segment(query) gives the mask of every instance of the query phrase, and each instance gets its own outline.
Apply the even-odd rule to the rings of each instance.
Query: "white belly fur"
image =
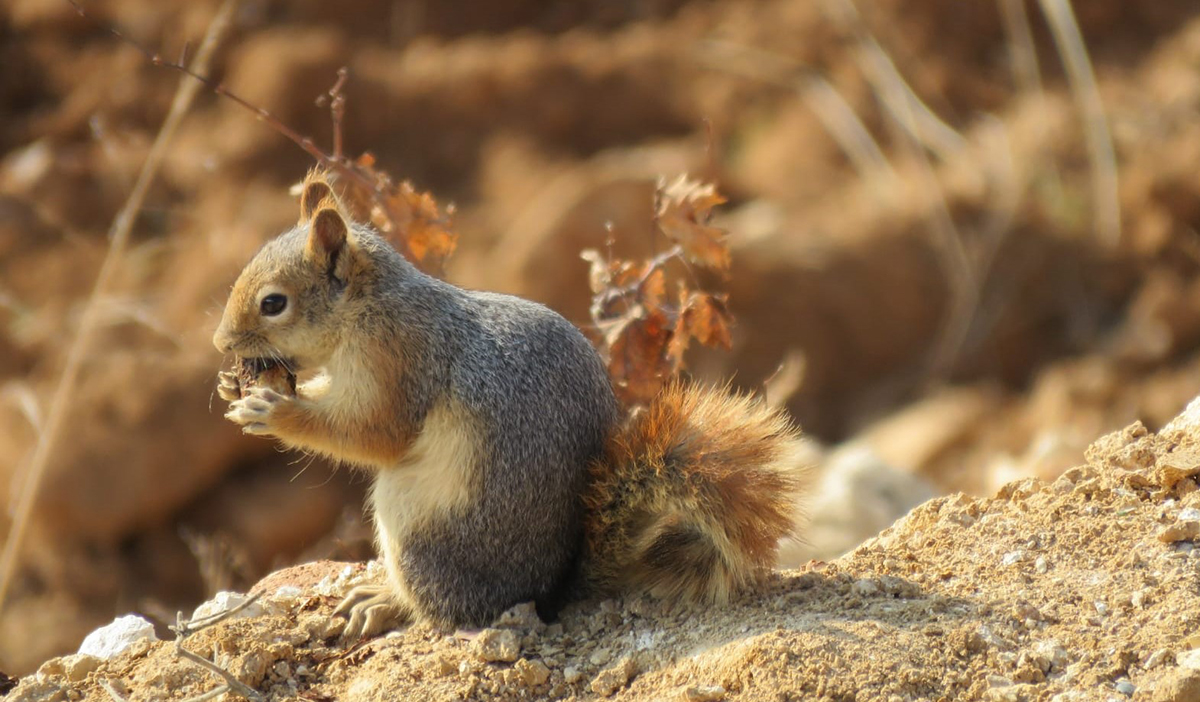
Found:
[[[429,520],[469,503],[479,448],[478,436],[467,413],[452,403],[443,403],[432,410],[426,418],[423,429],[404,458],[397,465],[381,470],[376,478],[371,495],[378,549],[386,567],[389,583],[398,597],[405,601],[412,602],[399,565],[400,545],[407,535],[418,529]]]

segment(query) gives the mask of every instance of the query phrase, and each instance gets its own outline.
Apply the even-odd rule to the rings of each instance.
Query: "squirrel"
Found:
[[[369,501],[387,582],[353,588],[334,613],[349,616],[343,637],[372,636],[404,621],[421,620],[446,629],[480,629],[517,603],[533,601],[540,616],[551,620],[565,603],[589,596],[647,592],[657,596],[720,604],[755,583],[773,564],[778,540],[793,533],[797,503],[808,483],[795,425],[781,412],[730,390],[672,381],[650,404],[623,421],[604,362],[579,329],[545,306],[515,296],[466,290],[421,272],[371,228],[348,217],[323,171],[312,171],[302,187],[298,225],[266,243],[237,278],[212,342],[221,353],[286,366],[293,388],[241,380],[233,371],[219,374],[218,393],[231,404],[225,416],[249,434],[273,437],[285,445],[374,472]],[[312,375],[295,386],[295,372]]]

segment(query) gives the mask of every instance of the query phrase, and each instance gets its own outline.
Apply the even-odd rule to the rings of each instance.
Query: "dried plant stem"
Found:
[[[854,54],[864,75],[872,85],[882,105],[911,137],[945,161],[965,146],[966,139],[937,115],[905,80],[888,54],[873,36],[852,0],[827,0],[826,7],[831,18],[858,41],[858,49]]]
[[[198,620],[185,620],[181,612],[176,613],[176,625],[169,627],[176,634],[175,651],[178,656],[206,670],[225,681],[225,684],[196,697],[190,699],[185,702],[197,702],[215,697],[227,691],[231,691],[254,702],[260,702],[264,699],[262,695],[213,662],[183,647],[183,643],[187,636],[225,620],[257,602],[261,594],[251,597],[234,607]]]
[[[1048,21],[1056,47],[1063,61],[1074,98],[1084,120],[1088,153],[1091,166],[1095,225],[1099,239],[1106,245],[1115,246],[1119,241],[1121,231],[1118,173],[1115,152],[1107,120],[1091,63],[1069,0],[1039,0],[1041,8]]]
[[[345,101],[342,89],[345,78],[343,71],[339,71],[337,81],[330,92],[330,97],[334,98],[331,108],[334,121],[335,154],[328,154],[318,146],[311,137],[305,136],[290,127],[266,109],[257,106],[204,74],[206,67],[198,67],[194,62],[190,67],[181,61],[173,62],[166,60],[159,54],[148,49],[110,25],[107,30],[120,40],[137,49],[153,65],[178,71],[217,94],[232,101],[252,113],[272,129],[294,143],[311,156],[323,167],[350,181],[370,192],[376,204],[392,222],[404,221],[405,217],[397,209],[371,176],[341,153],[342,143],[341,129],[345,108]],[[395,237],[394,242],[402,254],[411,260],[413,256],[406,237]],[[92,19],[85,9],[75,0],[67,0],[83,18]]]
[[[60,435],[77,386],[83,360],[91,350],[93,338],[102,316],[102,301],[109,291],[127,245],[134,220],[143,203],[146,193],[160,166],[175,132],[202,84],[184,79],[177,90],[169,112],[153,144],[130,195],[112,223],[109,233],[109,247],[92,291],[85,305],[74,340],[70,344],[62,373],[48,408],[45,423],[40,433],[17,498],[12,523],[0,559],[0,608],[3,607],[42,480]],[[210,25],[192,64],[192,70],[204,71],[228,24],[237,0],[225,0]]]
[[[882,174],[890,185],[900,180],[883,151],[850,104],[833,85],[818,72],[790,59],[755,48],[727,41],[712,40],[703,43],[701,57],[711,68],[796,90],[801,98],[828,133],[837,143],[862,178],[868,179],[877,174]]]
[[[1038,59],[1024,0],[998,0],[999,8],[1009,42],[1014,81],[1020,91],[1029,94],[1042,94],[1043,90]]]

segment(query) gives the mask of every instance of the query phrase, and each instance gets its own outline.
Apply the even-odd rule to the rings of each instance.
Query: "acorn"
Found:
[[[279,393],[292,396],[296,396],[296,376],[291,371],[286,364],[276,360],[267,358],[248,358],[238,357],[235,361],[234,370],[239,382],[239,388],[244,398],[247,389],[257,386],[266,387]]]

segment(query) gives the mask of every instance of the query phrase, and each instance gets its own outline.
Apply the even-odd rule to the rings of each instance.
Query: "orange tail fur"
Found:
[[[668,386],[646,409],[629,420],[609,442],[604,458],[591,467],[590,484],[585,496],[587,514],[584,578],[593,591],[612,594],[646,590],[657,596],[720,604],[752,584],[773,565],[779,539],[794,533],[798,501],[809,483],[808,468],[802,463],[798,430],[786,416],[753,398],[724,390],[677,383]]]

